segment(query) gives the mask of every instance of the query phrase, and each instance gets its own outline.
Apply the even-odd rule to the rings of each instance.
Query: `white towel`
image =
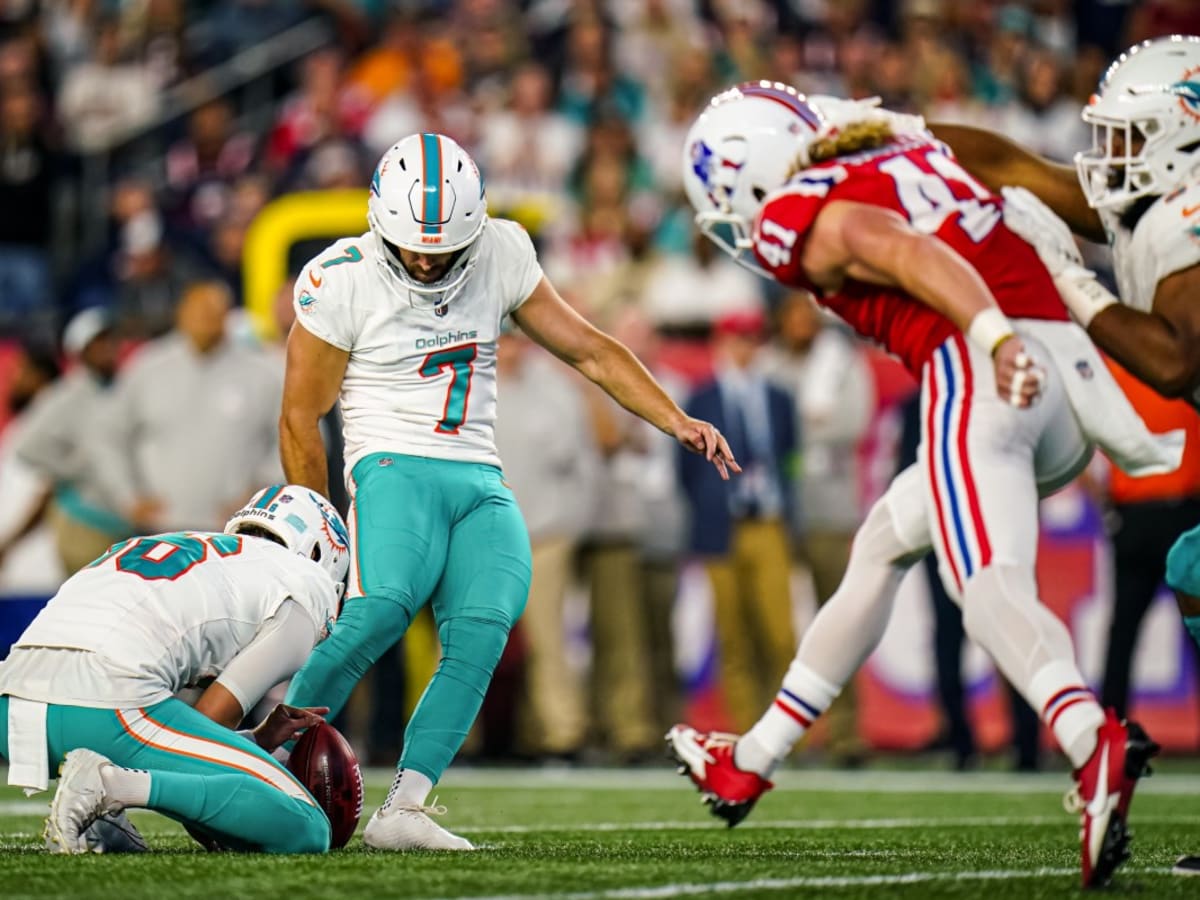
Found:
[[[1105,452],[1114,464],[1130,475],[1138,477],[1168,473],[1180,467],[1186,434],[1180,429],[1160,434],[1152,433],[1129,402],[1086,332],[1075,323],[1022,319],[1016,322],[1016,331],[1027,333],[1043,343],[1050,352],[1051,362],[1060,374],[1072,409],[1083,433]]]
[[[8,750],[9,762],[8,785],[24,787],[26,796],[47,790],[49,778],[49,768],[46,729],[47,704],[40,702],[9,696],[8,719]]]

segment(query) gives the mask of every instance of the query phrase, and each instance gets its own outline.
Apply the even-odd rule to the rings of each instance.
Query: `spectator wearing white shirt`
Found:
[[[17,457],[16,447],[27,422],[30,406],[59,376],[59,365],[51,352],[31,345],[21,346],[15,375],[10,387],[9,406],[12,417],[0,432],[0,496],[5,500],[0,506],[0,592],[53,592],[64,578],[52,530],[46,525],[44,514],[51,497],[52,485],[47,478]]]
[[[42,393],[32,405],[13,447],[17,458],[53,489],[53,501],[46,507],[64,573],[69,576],[102,554],[111,544],[132,534],[140,515],[141,508],[118,509],[104,489],[103,480],[92,451],[96,431],[110,415],[113,379],[117,369],[118,349],[111,318],[104,309],[92,307],[75,315],[62,334],[63,353],[74,365],[68,373]]]
[[[177,308],[175,331],[145,345],[117,380],[113,411],[95,437],[94,448],[107,492],[121,509],[146,507],[154,524],[167,530],[218,530],[254,485],[282,481],[277,445],[277,428],[282,392],[282,370],[277,356],[228,338],[226,318],[231,304],[229,291],[221,282],[199,281],[186,288]]]
[[[523,748],[537,758],[571,758],[581,749],[586,735],[587,715],[581,681],[568,662],[564,609],[579,540],[594,510],[598,461],[593,438],[579,386],[567,372],[517,330],[501,334],[497,354],[498,402],[502,414],[496,417],[495,436],[507,483],[511,485],[531,537],[532,573],[529,596],[520,624],[525,644],[525,673],[526,719],[521,726]]]

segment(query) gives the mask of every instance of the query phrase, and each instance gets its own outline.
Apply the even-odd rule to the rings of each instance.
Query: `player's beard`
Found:
[[[1138,198],[1129,204],[1120,214],[1119,221],[1121,227],[1127,231],[1132,231],[1142,216],[1160,199],[1161,195],[1149,195]]]

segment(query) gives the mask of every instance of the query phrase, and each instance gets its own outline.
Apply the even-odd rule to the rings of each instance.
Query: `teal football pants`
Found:
[[[96,751],[119,766],[149,771],[151,779],[150,809],[205,832],[230,848],[271,853],[321,853],[329,849],[330,825],[323,811],[296,778],[255,743],[216,723],[174,698],[144,708],[119,710],[48,704],[46,726],[50,775],[56,774],[67,752],[82,747]],[[0,753],[8,757],[8,696],[0,696]]]
[[[460,748],[478,712],[509,633],[525,607],[531,575],[531,551],[524,521],[499,469],[479,464],[378,453],[362,458],[353,469],[350,525],[354,548],[348,598],[329,638],[322,642],[292,680],[285,703],[302,706],[328,706],[335,716],[369,667],[402,637],[421,606],[430,602],[441,646],[441,659],[406,729],[400,767],[420,772],[436,783]]]
[[[1185,533],[1178,538],[1168,553],[1166,567],[1166,583],[1176,592],[1192,598],[1200,598],[1200,525]],[[1184,614],[1184,623],[1197,648],[1200,648],[1200,615],[1188,615]]]

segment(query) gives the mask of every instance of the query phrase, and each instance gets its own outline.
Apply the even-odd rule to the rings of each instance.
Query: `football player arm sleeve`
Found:
[[[994,191],[999,192],[1004,186],[1018,186],[1026,188],[1036,195],[1067,223],[1073,232],[1094,241],[1105,243],[1107,238],[1097,213],[1088,206],[1073,166],[1057,164],[1038,156],[999,134],[970,126],[930,122],[929,127],[936,137],[948,144],[961,164]]]
[[[630,351],[621,343],[593,326],[566,303],[544,276],[526,300],[512,312],[512,317],[530,338],[576,369],[616,400],[621,406],[672,436],[687,417]]]
[[[1200,266],[1193,266],[1167,276],[1158,283],[1151,312],[1144,312],[1119,304],[1109,305],[1091,320],[1087,329],[1094,342],[1138,378],[1164,396],[1171,398],[1190,397],[1200,386],[1200,303],[1195,302],[1200,290]]]
[[[328,474],[325,450],[319,427],[320,420],[332,407],[337,398],[349,359],[349,352],[325,341],[297,322],[292,328],[288,339],[282,405],[279,427],[280,458],[288,483],[304,485],[328,497]]]
[[[271,688],[290,677],[303,665],[315,644],[316,630],[310,615],[297,603],[288,598],[263,625],[250,643],[238,654],[200,698],[195,708],[210,719],[233,729]]]

